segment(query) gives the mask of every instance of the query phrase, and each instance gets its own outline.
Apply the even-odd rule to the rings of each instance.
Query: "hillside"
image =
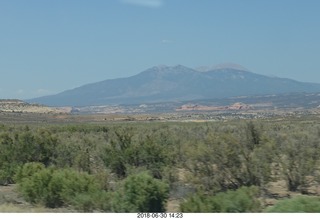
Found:
[[[41,97],[29,100],[27,102],[38,103],[53,106],[82,106],[97,105],[120,104],[129,104],[150,103],[174,101],[184,101],[200,99],[227,98],[237,96],[242,96],[276,94],[304,92],[320,92],[320,84],[299,82],[291,79],[272,77],[257,74],[241,68],[223,67],[204,70],[196,70],[180,65],[170,67],[168,66],[159,66],[153,67],[144,71],[139,74],[126,78],[112,79],[86,85],[54,95]]]
[[[1,100],[0,101],[0,112],[5,112],[24,113],[65,113],[70,112],[71,109],[65,108],[57,108],[49,107],[37,104],[30,104],[20,100],[10,99],[3,99]]]

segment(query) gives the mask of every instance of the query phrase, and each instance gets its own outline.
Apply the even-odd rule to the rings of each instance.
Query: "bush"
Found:
[[[90,194],[86,193],[80,193],[75,196],[71,202],[75,209],[81,212],[92,212],[95,210],[97,210],[105,212],[110,212],[111,208],[110,195],[111,194],[105,191],[98,192]]]
[[[113,210],[116,212],[165,212],[165,204],[168,198],[169,194],[169,186],[165,183],[159,180],[154,178],[145,172],[141,172],[143,173],[128,176],[124,181],[122,185],[119,189],[115,194],[113,206]]]
[[[12,178],[16,169],[17,165],[17,163],[12,159],[14,158],[13,141],[11,137],[10,137],[8,133],[0,133],[0,185],[6,185],[10,183],[14,183]]]
[[[14,178],[17,183],[21,182],[24,178],[26,178],[30,177],[36,173],[44,169],[45,168],[44,164],[35,162],[29,162],[31,163],[26,163],[26,164],[19,168],[18,168],[17,172],[14,177]]]
[[[154,178],[162,179],[164,175],[164,170],[166,166],[171,166],[174,160],[171,155],[173,151],[169,148],[173,145],[169,141],[163,139],[168,139],[168,136],[164,135],[161,130],[143,131],[140,130],[141,133],[137,134],[132,129],[128,127],[124,129],[116,129],[113,136],[108,140],[108,144],[103,148],[100,156],[106,166],[121,179],[123,179],[129,175],[132,168],[146,168]]]
[[[53,169],[49,168],[51,169],[44,169],[36,173],[29,177],[23,178],[19,184],[19,190],[22,194],[26,201],[33,203],[42,203],[48,206],[51,201],[52,200],[47,200],[48,198],[48,194],[47,189],[51,180],[53,173]]]
[[[216,203],[216,201],[209,197],[204,194],[205,193],[199,192],[198,194],[190,196],[187,200],[180,204],[180,208],[182,212],[202,213],[219,212],[221,212],[220,205]]]
[[[320,213],[320,197],[313,197],[300,196],[293,198],[279,201],[275,206],[271,207],[266,210],[267,212],[284,213]]]
[[[45,168],[35,173],[30,176],[22,178],[19,185],[19,189],[22,193],[26,200],[32,203],[39,203],[51,208],[60,207],[65,205],[74,204],[74,198],[79,195],[85,195],[90,196],[93,194],[99,194],[99,185],[95,181],[93,177],[86,173],[80,173],[73,170],[69,169],[56,170],[52,168]],[[28,169],[29,164],[27,164],[21,169]]]
[[[261,205],[257,198],[259,194],[257,187],[243,187],[235,191],[221,192],[214,196],[208,196],[202,193],[199,193],[190,197],[185,202],[181,203],[180,207],[182,212],[207,213],[217,213],[221,212],[228,213],[254,212],[261,212]]]
[[[23,130],[15,129],[6,132],[0,133],[0,184],[14,183],[13,177],[18,169],[24,164],[30,162],[38,162],[42,163],[46,166],[52,165],[52,160],[54,156],[54,151],[57,144],[57,139],[51,134],[49,130],[44,129],[40,129],[36,131],[31,131],[27,125]]]

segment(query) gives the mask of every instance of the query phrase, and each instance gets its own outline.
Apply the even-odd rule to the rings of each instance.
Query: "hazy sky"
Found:
[[[181,64],[191,68],[206,65],[214,65],[226,62],[238,63],[256,73],[290,78],[303,81],[320,83],[320,0],[314,0],[117,0],[0,0],[0,98],[18,98],[23,99],[56,93],[85,84],[113,78],[132,76],[152,66],[161,64],[170,65]]]

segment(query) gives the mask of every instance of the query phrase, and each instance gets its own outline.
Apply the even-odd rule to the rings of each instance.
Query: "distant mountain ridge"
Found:
[[[264,76],[251,72],[243,67],[235,66],[224,66],[199,70],[192,69],[181,65],[173,66],[168,66],[160,65],[148,69],[136,75],[126,78],[110,79],[99,82],[84,85],[74,89],[65,91],[55,95],[46,96],[33,99],[26,101],[53,106],[81,106],[98,105],[121,104],[132,104],[194,100],[199,99],[224,98],[238,96],[277,94],[296,92],[320,92],[320,84],[299,82],[290,79]]]

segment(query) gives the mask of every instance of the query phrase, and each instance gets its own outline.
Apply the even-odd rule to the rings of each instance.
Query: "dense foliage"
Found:
[[[220,192],[215,195],[211,196],[206,195],[202,193],[199,193],[190,197],[185,201],[181,205],[181,210],[184,212],[212,213],[232,213],[255,212],[261,212],[261,205],[258,199],[259,195],[258,187],[242,187],[234,191],[230,190],[226,192]]]
[[[126,179],[124,180],[123,184],[120,189],[116,193],[114,203],[115,201],[114,210],[117,212],[165,212],[165,207],[166,201],[168,198],[169,192],[169,188],[167,184],[156,179],[144,172],[138,174],[131,175]]]
[[[307,188],[310,179],[318,183],[320,178],[319,170],[320,152],[320,124],[315,120],[301,120],[264,121],[254,120],[252,121],[240,121],[193,123],[128,122],[124,123],[52,125],[0,125],[0,184],[4,185],[12,183],[19,184],[20,191],[29,202],[42,204],[48,207],[70,206],[80,211],[132,212],[137,211],[165,211],[167,199],[186,200],[181,202],[181,210],[191,212],[256,212],[261,210],[261,206],[256,206],[256,194],[266,197],[269,195],[266,189],[269,183],[284,180],[288,191],[308,193]],[[239,200],[240,206],[234,206],[228,199]],[[247,192],[258,189],[257,193]]]
[[[79,195],[86,195],[97,194],[99,191],[99,186],[94,177],[86,173],[81,173],[71,169],[64,169],[44,168],[30,175],[20,177],[20,181],[19,188],[26,200],[32,203],[39,203],[43,204],[47,207],[53,208],[56,207],[60,207],[64,205],[72,204],[73,200]],[[33,169],[37,168],[35,163]],[[29,169],[24,166],[22,169]]]
[[[282,213],[311,213],[320,212],[320,197],[311,197],[300,196],[293,198],[279,201],[276,205],[268,209],[267,212]]]

